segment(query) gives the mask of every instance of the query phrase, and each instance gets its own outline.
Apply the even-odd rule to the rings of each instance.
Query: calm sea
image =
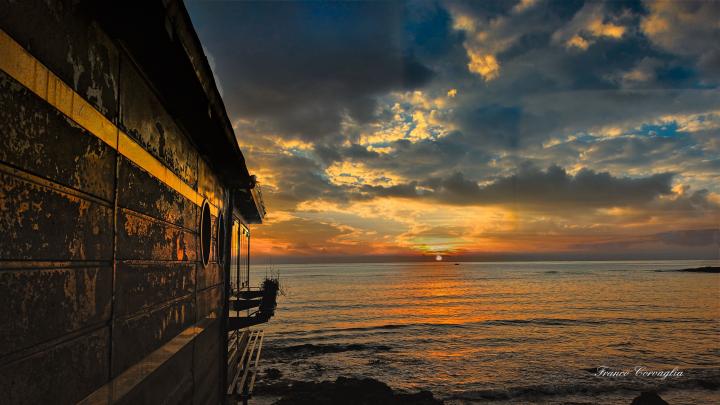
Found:
[[[640,390],[661,388],[661,396],[672,404],[720,403],[720,275],[665,271],[714,264],[718,262],[684,261],[606,262],[420,263],[277,265],[286,295],[280,298],[276,316],[266,327],[266,339],[263,351],[263,368],[277,367],[287,379],[319,381],[344,376],[374,377],[400,390],[430,390],[451,404],[478,403],[629,403]],[[635,367],[645,367],[644,371],[680,371],[683,376],[636,376]],[[630,374],[623,376],[596,375],[600,366]],[[253,267],[251,279],[258,283],[267,271],[266,266]]]

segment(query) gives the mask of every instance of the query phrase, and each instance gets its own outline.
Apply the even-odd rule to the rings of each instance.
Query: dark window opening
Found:
[[[217,259],[220,264],[224,264],[224,250],[225,246],[224,237],[225,239],[224,219],[222,214],[219,214],[217,224]]]
[[[211,217],[209,203],[204,200],[201,211],[200,234],[201,253],[203,266],[204,265],[205,267],[208,263],[210,258],[211,238]]]

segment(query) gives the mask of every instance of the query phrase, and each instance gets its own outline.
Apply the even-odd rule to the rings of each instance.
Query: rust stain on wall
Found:
[[[121,95],[122,126],[126,132],[142,145],[146,149],[171,169],[178,176],[194,188],[197,183],[197,153],[180,129],[137,72],[133,69],[122,69],[121,80],[123,84],[123,91]]]
[[[148,259],[157,260],[197,261],[197,253],[196,234],[169,224],[136,214],[123,208],[118,215],[118,245],[117,250],[119,259],[127,259],[144,260]]]
[[[31,260],[47,259],[60,260],[97,260],[110,259],[112,255],[112,208],[88,200],[0,172],[0,228],[4,230],[7,239],[0,245],[0,259]]]
[[[88,267],[84,268],[62,268],[7,270],[0,271],[0,306],[5,309],[0,313],[0,351],[0,356],[67,333],[109,319],[110,311],[112,272],[111,267]]]
[[[115,152],[98,138],[89,134],[70,120],[63,114],[46,103],[34,94],[0,71],[0,160],[28,170],[49,179],[109,201],[113,199]]]

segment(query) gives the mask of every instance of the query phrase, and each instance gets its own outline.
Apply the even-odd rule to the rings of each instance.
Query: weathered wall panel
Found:
[[[158,179],[125,158],[121,156],[119,160],[118,195],[118,204],[121,206],[194,231],[197,226],[196,214],[197,210],[197,205],[163,183]]]
[[[205,160],[199,158],[198,163],[198,192],[202,195],[212,204],[216,207],[221,208],[224,200],[224,193],[219,180]]]
[[[217,354],[219,350],[227,350],[221,346],[221,338],[220,334],[221,326],[219,319],[213,322],[196,338],[194,348],[194,370],[193,374],[195,390],[194,395],[194,404],[219,404],[221,396],[217,382],[221,380],[220,371],[222,366],[221,359]]]
[[[193,389],[192,378],[192,369],[188,368],[188,364],[192,364],[193,360],[193,344],[189,344],[183,348],[144,381],[143,385],[137,387],[130,392],[118,402],[118,405],[153,404],[188,404],[192,403],[192,393]],[[152,386],[152,390],[147,388]]]
[[[54,404],[74,404],[108,380],[109,360],[108,349],[109,331],[106,327],[61,344],[16,362],[0,366],[0,391],[3,395],[3,403],[18,405]]]
[[[118,51],[112,43],[92,19],[88,8],[91,2],[73,2],[57,0],[26,0],[20,1],[0,0],[0,26],[26,49],[31,50],[32,54],[111,120],[117,117]]]
[[[191,298],[145,312],[131,318],[113,320],[112,348],[112,377],[116,376],[130,366],[134,364],[196,322],[195,315],[195,304]]]
[[[112,260],[112,225],[113,211],[111,207],[42,185],[0,172],[0,207],[4,207],[0,212],[0,227],[3,231],[5,239],[0,246],[0,259],[11,260]]]
[[[137,214],[126,209],[121,209],[118,214],[117,240],[117,260],[146,260],[169,261],[196,261],[198,257],[198,248],[195,234],[181,228]]]
[[[121,127],[141,145],[167,166],[178,176],[194,188],[197,183],[197,153],[188,140],[148,86],[144,80],[132,65],[130,61],[123,59],[123,67],[121,75]]]
[[[114,197],[115,152],[102,141],[88,133],[26,88],[7,76],[4,72],[0,71],[0,161],[22,168],[37,175],[93,195],[110,202]]]
[[[197,302],[197,320],[199,321],[206,317],[217,318],[221,316],[220,312],[222,307],[223,287],[221,284],[201,291],[198,291],[196,296]]]
[[[223,269],[219,264],[215,262],[211,262],[206,266],[198,265],[197,276],[197,289],[200,290],[204,289],[208,287],[215,286],[223,282]]]
[[[173,299],[193,294],[195,290],[195,263],[187,263],[159,262],[148,264],[118,262],[116,273],[116,299],[115,316],[122,316],[134,313],[142,309],[161,304]]]
[[[103,267],[0,270],[0,319],[0,357],[5,355],[63,335],[107,320],[110,316],[112,277],[112,267]]]

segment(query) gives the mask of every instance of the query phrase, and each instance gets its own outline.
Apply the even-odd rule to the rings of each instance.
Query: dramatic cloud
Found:
[[[204,41],[217,57],[215,70],[221,78],[227,104],[231,115],[257,119],[268,129],[308,140],[339,135],[344,117],[360,122],[370,121],[377,106],[375,98],[393,90],[412,89],[427,83],[434,73],[414,57],[411,49],[404,48],[403,25],[404,5],[394,2],[302,3],[244,2],[191,2],[190,7]]]
[[[536,207],[555,210],[579,209],[590,210],[603,207],[620,207],[645,204],[661,196],[672,194],[672,173],[661,173],[643,178],[617,178],[606,172],[598,173],[584,168],[574,175],[570,175],[562,168],[553,166],[544,171],[534,168],[523,168],[518,174],[501,178],[489,184],[482,186],[476,181],[466,179],[462,173],[458,172],[448,178],[430,179],[422,183],[414,183],[389,187],[377,186],[366,186],[365,190],[381,196],[391,196],[407,198],[429,198],[442,203],[461,205],[512,205],[531,208]]]
[[[546,253],[555,257],[649,257],[718,257],[717,230],[720,226],[720,121],[720,6],[714,1],[478,1],[431,0],[420,2],[189,2],[188,7],[214,71],[250,169],[259,177],[270,213],[265,224],[254,229],[255,246],[262,254],[302,256],[340,256],[450,254],[472,257],[535,257]]]
[[[599,2],[590,2],[585,4],[583,8],[575,14],[571,21],[553,34],[553,40],[562,44],[569,48],[578,48],[585,51],[593,42],[597,38],[604,38],[621,39],[627,29],[623,25],[614,23],[606,14],[604,4]]]
[[[644,33],[658,46],[672,53],[695,58],[698,68],[715,79],[720,79],[720,26],[718,22],[720,18],[720,3],[716,1],[685,1],[651,0],[645,2],[649,12],[646,17],[642,19],[641,27]]]

